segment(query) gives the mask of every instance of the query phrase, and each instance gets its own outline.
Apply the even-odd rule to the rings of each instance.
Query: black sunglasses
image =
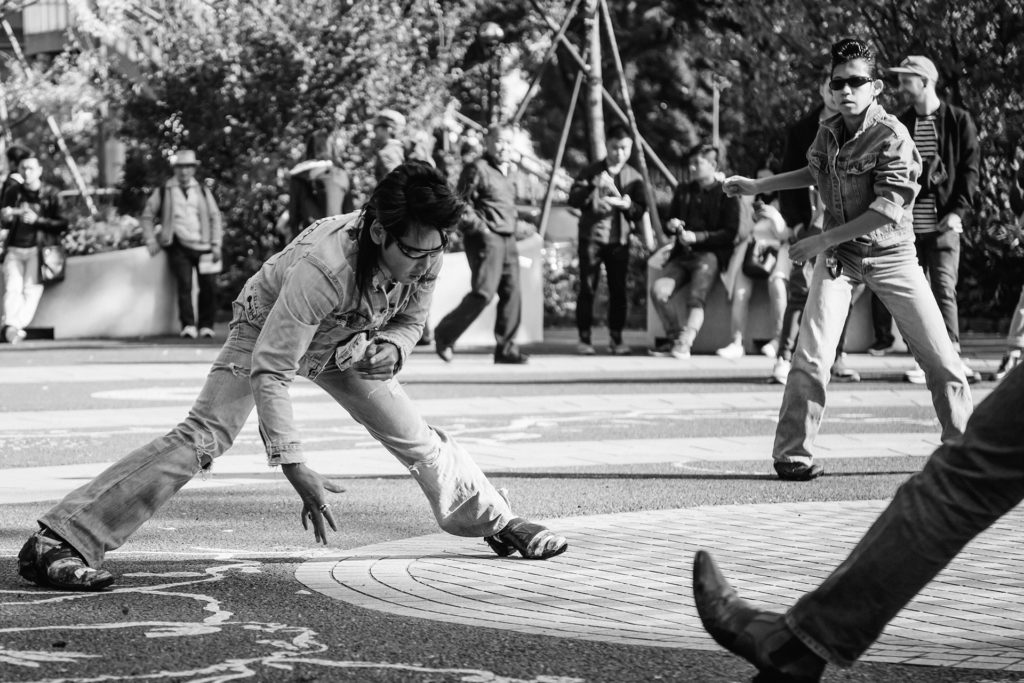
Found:
[[[872,82],[876,79],[864,76],[854,76],[847,78],[832,78],[829,83],[829,88],[834,91],[839,91],[848,85],[854,90]]]
[[[441,246],[429,249],[423,249],[409,245],[397,238],[389,236],[396,244],[401,252],[407,257],[411,259],[417,260],[421,259],[444,252],[448,248],[449,240],[447,232],[439,230],[438,232],[441,238]]]

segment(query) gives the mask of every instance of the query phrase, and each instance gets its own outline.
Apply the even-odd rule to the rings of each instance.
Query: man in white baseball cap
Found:
[[[908,129],[922,157],[923,167],[919,181],[921,188],[913,207],[913,218],[918,258],[927,275],[942,314],[947,333],[959,352],[960,347],[958,309],[956,293],[959,265],[961,236],[965,219],[969,218],[979,182],[980,153],[976,127],[968,112],[939,98],[935,90],[939,75],[934,61],[922,55],[910,55],[888,72],[898,76],[900,89],[909,97],[911,106],[898,117]],[[892,317],[875,296],[871,302],[876,340],[870,352],[881,356],[892,347]],[[904,375],[907,382],[921,384],[925,382],[924,372],[916,365]],[[969,381],[978,381],[981,376],[964,362],[963,369]]]

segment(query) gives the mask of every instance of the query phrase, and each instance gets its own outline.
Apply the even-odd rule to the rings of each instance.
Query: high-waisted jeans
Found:
[[[941,428],[943,442],[962,435],[973,406],[971,394],[958,353],[946,332],[941,313],[922,270],[918,264],[914,245],[907,243],[884,247],[844,244],[835,251],[844,272],[834,279],[829,272],[826,255],[821,255],[816,260],[797,344],[783,397],[773,450],[774,461],[810,463],[812,459],[811,446],[819,430],[825,409],[826,389],[838,342],[849,311],[853,288],[861,281],[876,294],[893,314],[902,336],[923,370]]]
[[[850,666],[874,642],[891,619],[953,559],[968,542],[1024,500],[1024,431],[1021,426],[1020,407],[1024,402],[1024,366],[1019,366],[981,403],[968,422],[963,436],[943,443],[927,461],[922,471],[909,478],[851,553],[820,587],[802,597],[786,614],[786,623],[806,645],[820,656],[837,665]]]
[[[139,448],[66,497],[38,520],[78,549],[90,566],[100,567],[106,552],[119,547],[187,482],[229,448],[255,406],[249,379],[252,352],[260,330],[236,316],[227,339],[186,419],[165,435]],[[448,433],[426,424],[397,380],[379,381],[362,379],[355,371],[326,370],[314,380],[408,469],[423,490],[441,529],[458,536],[481,537],[498,533],[513,517],[508,505],[468,454]]]

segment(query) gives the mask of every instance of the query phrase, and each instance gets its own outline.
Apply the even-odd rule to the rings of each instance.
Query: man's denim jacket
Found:
[[[874,102],[868,109],[861,127],[840,149],[839,141],[844,123],[841,115],[837,114],[822,122],[815,139],[807,153],[808,164],[826,208],[824,230],[829,230],[852,220],[869,210],[874,210],[890,219],[889,223],[854,241],[879,247],[914,241],[912,206],[920,187],[917,182],[922,166],[921,157],[906,127]]]
[[[247,281],[235,302],[235,316],[261,330],[252,355],[251,383],[270,465],[304,462],[299,438],[295,429],[288,388],[297,373],[313,380],[335,362],[335,354],[355,362],[345,350],[355,348],[360,356],[367,340],[391,341],[401,352],[397,372],[422,333],[441,259],[437,259],[433,270],[415,284],[393,284],[388,292],[389,278],[378,269],[362,297],[356,288],[355,271],[361,216],[360,212],[320,219],[296,237],[285,249],[268,259],[259,271]]]

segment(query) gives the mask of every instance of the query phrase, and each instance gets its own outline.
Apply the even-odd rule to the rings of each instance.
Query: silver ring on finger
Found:
[[[320,513],[321,512],[322,513],[326,512],[329,508],[329,504],[325,503],[319,506]]]

